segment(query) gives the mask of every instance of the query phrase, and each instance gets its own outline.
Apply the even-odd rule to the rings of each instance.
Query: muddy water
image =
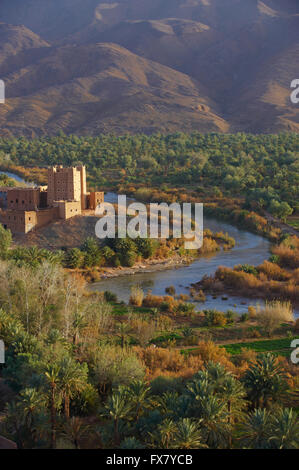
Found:
[[[270,252],[270,245],[269,241],[259,236],[237,228],[227,223],[212,218],[204,217],[204,227],[216,232],[220,231],[226,232],[236,240],[236,246],[231,250],[226,252],[222,251],[214,255],[204,256],[187,266],[180,266],[162,271],[137,273],[133,275],[126,275],[115,278],[105,279],[91,286],[91,290],[103,291],[108,290],[117,294],[119,300],[128,302],[132,286],[139,285],[145,292],[151,290],[153,294],[160,295],[165,294],[165,288],[171,285],[175,287],[177,294],[188,294],[190,285],[198,281],[205,275],[213,275],[219,266],[233,267],[237,264],[248,264],[257,265],[269,258]],[[238,296],[229,297],[224,301],[221,296],[214,298],[208,295],[205,303],[197,303],[197,309],[208,308],[213,308],[224,311],[231,309],[239,313],[247,312],[249,305],[263,304],[260,299],[250,299]],[[117,203],[117,195],[113,193],[107,193],[105,196],[105,202]],[[9,177],[14,179],[19,182],[26,182],[20,177],[12,173],[5,172]],[[294,313],[299,317],[299,310]]]
[[[135,285],[142,287],[145,292],[150,289],[153,294],[160,295],[165,294],[165,288],[171,285],[175,287],[177,294],[188,293],[188,287],[193,283],[197,282],[205,275],[213,275],[219,266],[233,267],[237,264],[249,264],[256,265],[261,263],[270,256],[270,244],[266,239],[248,232],[239,229],[227,223],[211,218],[204,217],[204,228],[208,228],[215,232],[221,231],[226,232],[235,238],[236,242],[236,246],[231,250],[226,252],[222,251],[212,256],[211,255],[202,257],[191,264],[187,266],[180,266],[163,271],[138,273],[131,275],[125,275],[114,278],[108,278],[100,281],[92,286],[92,290],[103,291],[108,290],[117,294],[119,300],[128,301],[129,299],[131,287]],[[228,309],[232,309],[240,313],[247,311],[249,305],[261,304],[262,300],[254,300],[237,296],[230,297],[226,300],[222,300],[222,296],[215,298],[208,296],[205,304],[197,303],[197,308],[214,308],[224,311]],[[106,202],[117,202],[117,196],[109,193],[105,197]]]

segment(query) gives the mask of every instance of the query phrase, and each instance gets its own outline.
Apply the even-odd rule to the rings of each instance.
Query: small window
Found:
[[[18,203],[18,199],[16,199],[16,203]]]

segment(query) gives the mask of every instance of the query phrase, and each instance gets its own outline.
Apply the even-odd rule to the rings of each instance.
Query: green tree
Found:
[[[63,396],[64,402],[64,410],[66,419],[70,419],[70,399],[74,397],[75,394],[83,390],[87,386],[87,382],[88,370],[87,364],[81,364],[72,358],[67,356],[60,361],[59,366],[59,386]]]
[[[132,410],[132,406],[127,397],[127,392],[121,387],[119,390],[112,393],[109,397],[104,409],[103,415],[112,419],[114,426],[114,441],[116,445],[120,445],[119,422],[121,420],[128,419],[130,416]]]
[[[145,409],[149,404],[148,396],[150,391],[150,387],[148,387],[144,381],[138,380],[134,380],[126,389],[127,394],[128,398],[132,406],[132,410],[135,414],[135,419],[138,420],[140,416],[141,416]]]
[[[189,418],[183,418],[176,423],[176,430],[174,439],[172,444],[174,448],[181,449],[194,449],[205,448],[207,447],[203,442],[202,434],[198,422],[193,421]]]
[[[1,258],[6,258],[8,253],[9,248],[11,247],[12,240],[12,236],[11,231],[4,228],[2,224],[0,224],[0,254]]]
[[[47,365],[46,369],[45,374],[46,381],[49,388],[50,396],[50,402],[51,424],[51,448],[55,450],[56,444],[56,425],[57,403],[57,394],[59,383],[59,378],[60,370],[58,365],[56,363]]]
[[[297,414],[291,409],[279,409],[273,416],[271,420],[270,435],[269,441],[272,448],[279,449],[298,449],[299,445],[299,420]]]
[[[269,405],[270,401],[277,402],[284,397],[288,389],[286,378],[283,370],[276,357],[269,353],[265,354],[261,354],[258,358],[256,363],[251,364],[246,373],[243,380],[247,394],[252,403],[255,408],[262,407],[266,407]]]
[[[239,429],[239,438],[241,445],[246,448],[257,449],[265,449],[270,447],[269,439],[270,421],[270,416],[269,412],[265,409],[257,409],[247,415],[244,421],[240,424]]]

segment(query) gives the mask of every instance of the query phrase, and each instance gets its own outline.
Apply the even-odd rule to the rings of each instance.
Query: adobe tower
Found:
[[[86,210],[86,200],[87,196],[86,183],[86,171],[85,166],[82,166],[66,168],[60,165],[48,169],[48,182],[47,203],[49,207],[53,206],[55,201],[72,201],[81,202],[81,209]]]

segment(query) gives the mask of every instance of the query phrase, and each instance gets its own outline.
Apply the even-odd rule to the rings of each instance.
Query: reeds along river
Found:
[[[270,245],[269,241],[261,237],[239,229],[229,224],[217,220],[213,218],[204,218],[204,229],[208,228],[214,232],[226,232],[236,239],[236,246],[231,250],[218,252],[214,255],[204,256],[190,264],[155,272],[145,272],[105,279],[92,285],[91,289],[101,291],[107,290],[116,293],[119,299],[128,302],[130,295],[131,287],[135,285],[142,287],[145,292],[150,289],[154,295],[165,295],[165,288],[169,286],[174,286],[177,294],[188,294],[190,285],[198,281],[205,275],[213,275],[220,265],[230,267],[232,267],[237,264],[251,264],[256,265],[261,263],[270,256]],[[215,299],[208,295],[206,302],[198,304],[198,309],[205,308],[215,308],[221,310],[232,309],[239,313],[247,312],[248,306],[263,302],[237,296],[229,297],[224,302],[221,295]],[[115,202],[115,195],[108,194],[106,200],[110,202]]]
[[[107,290],[115,293],[119,299],[128,302],[130,295],[131,287],[135,285],[142,287],[145,292],[151,290],[154,295],[165,295],[165,288],[169,286],[174,286],[177,294],[185,293],[189,293],[189,286],[193,283],[197,282],[205,275],[213,275],[219,266],[233,267],[238,264],[244,264],[257,265],[261,263],[270,256],[270,244],[268,240],[262,237],[240,229],[227,223],[211,218],[204,217],[204,228],[212,230],[214,232],[226,232],[236,240],[236,246],[231,250],[218,252],[214,255],[204,256],[190,264],[172,268],[162,271],[137,273],[132,275],[126,275],[102,280],[90,286],[92,290],[103,291]],[[203,309],[213,308],[224,311],[231,309],[239,313],[247,312],[249,305],[263,304],[263,301],[259,299],[252,299],[236,296],[230,297],[226,300],[222,300],[222,295],[219,295],[216,299],[208,295],[205,303],[198,303],[198,309]],[[113,203],[117,202],[117,195],[113,193],[107,193],[104,201]],[[5,174],[19,182],[25,182],[22,178],[14,174],[5,172]],[[296,311],[296,316],[299,316],[299,311]]]
[[[205,275],[213,275],[219,266],[233,267],[238,264],[244,264],[257,265],[261,263],[270,256],[270,242],[266,239],[262,237],[240,229],[232,225],[213,218],[204,217],[204,229],[209,229],[215,232],[226,232],[235,239],[236,243],[235,247],[231,250],[218,252],[213,255],[204,256],[190,264],[172,268],[162,271],[136,273],[132,275],[126,275],[113,278],[108,278],[96,283],[91,286],[91,290],[104,291],[110,291],[116,294],[119,300],[129,302],[130,292],[132,287],[138,285],[146,292],[150,289],[154,295],[165,295],[165,287],[174,286],[177,294],[188,294],[190,285],[198,281]],[[204,303],[197,303],[197,310],[214,308],[221,311],[225,311],[231,309],[239,313],[244,313],[248,311],[248,306],[252,305],[263,304],[263,300],[259,299],[251,299],[238,296],[227,296],[227,300],[222,300],[222,294],[215,298],[209,295]],[[117,195],[113,193],[109,193],[104,196],[107,202],[117,202]],[[296,310],[294,315],[299,316],[299,311]]]

